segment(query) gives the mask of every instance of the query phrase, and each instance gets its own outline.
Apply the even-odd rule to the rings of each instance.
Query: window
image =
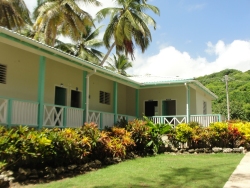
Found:
[[[104,92],[105,91],[100,91],[100,95],[99,102],[103,104],[108,104],[109,106],[110,102],[110,93]]]
[[[6,84],[6,72],[7,68],[6,65],[0,64],[0,83],[2,84]]]
[[[207,102],[203,101],[203,114],[207,114]]]

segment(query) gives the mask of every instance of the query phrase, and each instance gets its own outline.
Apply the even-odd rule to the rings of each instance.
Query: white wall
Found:
[[[127,101],[126,106],[127,111],[126,112],[127,115],[136,116],[136,89],[129,87],[127,87],[126,94]]]
[[[206,93],[202,92],[199,89],[196,93],[196,102],[197,100],[196,106],[196,110],[197,108],[196,114],[199,115],[203,114],[203,102],[205,101],[207,104],[207,114],[212,114],[212,102],[210,98]]]
[[[62,83],[62,87],[67,89],[67,106],[70,106],[71,98],[71,90],[76,90],[76,87],[78,87],[78,90],[82,92],[83,72],[83,71],[76,68],[65,65],[54,61],[50,59],[46,59],[45,83],[45,90],[44,101],[45,103],[54,104],[55,91],[55,87],[57,86],[61,86]]]
[[[39,55],[32,54],[26,51],[15,48],[6,44],[0,43],[0,63],[6,65],[7,65],[6,84],[0,84],[0,96],[6,96],[11,98],[15,98],[25,100],[38,101],[38,85],[37,87],[38,79],[39,59]]]
[[[89,102],[90,104],[89,109],[91,110],[104,111],[108,112],[113,113],[113,99],[114,97],[113,92],[114,82],[96,75],[92,75],[90,78],[89,85],[90,95]],[[110,93],[110,104],[105,104],[99,103],[99,92],[102,91]]]
[[[183,86],[169,87],[159,88],[141,89],[140,92],[139,98],[140,104],[140,108],[139,113],[140,117],[144,112],[145,114],[145,101],[151,100],[158,101],[158,115],[162,115],[162,101],[167,99],[176,100],[176,115],[186,115],[186,89],[184,85]]]

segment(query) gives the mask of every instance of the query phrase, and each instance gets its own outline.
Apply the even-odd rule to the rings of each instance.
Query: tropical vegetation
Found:
[[[196,78],[199,81],[214,93],[218,96],[218,99],[213,102],[212,108],[212,112],[217,114],[221,114],[227,117],[227,107],[226,90],[225,75],[228,75],[228,89],[229,99],[230,115],[230,119],[239,119],[247,121],[250,121],[250,97],[249,93],[250,89],[250,70],[243,72],[238,70],[232,69],[226,69],[226,70]]]
[[[135,44],[140,48],[143,53],[149,45],[149,44],[152,39],[150,31],[147,25],[152,25],[156,30],[156,22],[152,17],[145,13],[147,10],[152,11],[156,14],[160,13],[159,9],[153,5],[147,4],[147,0],[116,0],[118,7],[111,7],[105,8],[101,10],[97,13],[97,19],[100,21],[108,16],[110,17],[110,21],[105,31],[103,39],[105,46],[109,49],[101,64],[102,66],[112,49],[116,46],[116,52],[117,54],[125,52],[126,55],[130,54],[132,60],[134,57],[134,48]]]
[[[130,62],[128,58],[125,55],[121,54],[123,55],[118,55],[118,59],[114,54],[113,58],[113,62],[112,63],[108,62],[107,65],[106,67],[105,65],[105,68],[113,71],[119,74],[126,76],[128,76],[127,72],[125,71],[129,68],[132,67],[132,62]]]
[[[30,13],[24,1],[22,0],[1,0],[0,3],[0,26],[7,27],[8,29],[19,30],[27,24],[31,24]]]
[[[85,11],[84,11],[77,5],[76,0],[45,0],[43,1],[39,1],[38,7],[35,10],[34,15],[36,20],[33,27],[36,31],[35,40],[39,35],[40,33],[44,33],[45,43],[49,45],[54,46],[56,37],[58,34],[62,34],[64,36],[68,36],[74,41],[78,41],[81,37],[81,33],[87,35],[86,26],[92,26],[94,25],[92,17]],[[83,0],[83,2],[95,4],[97,7],[101,4],[95,0]]]
[[[100,32],[101,26],[92,31],[93,27],[88,26],[84,26],[86,27],[86,33],[81,33],[81,37],[77,42],[76,44],[69,43],[65,43],[61,41],[57,40],[56,43],[55,47],[64,51],[70,54],[83,59],[92,63],[94,63],[98,65],[100,64],[103,57],[104,56],[102,52],[96,49],[103,45],[103,41],[102,40],[97,38]]]
[[[208,127],[204,127],[192,122],[188,124],[180,124],[174,128],[172,125],[164,124],[155,124],[146,118],[143,120],[136,120],[125,123],[127,124],[122,123],[102,131],[100,131],[95,123],[86,123],[80,128],[72,128],[58,129],[60,128],[38,130],[24,126],[19,126],[8,129],[0,125],[0,158],[2,169],[15,169],[27,167],[37,169],[46,166],[58,167],[73,164],[83,164],[90,160],[99,160],[105,162],[107,158],[119,158],[122,160],[134,154],[141,156],[156,155],[165,151],[166,144],[170,147],[178,148],[180,142],[187,142],[190,148],[202,148],[223,147],[228,147],[233,148],[243,146],[250,149],[250,122],[217,122],[212,124]],[[163,135],[169,135],[167,144],[162,138]]]

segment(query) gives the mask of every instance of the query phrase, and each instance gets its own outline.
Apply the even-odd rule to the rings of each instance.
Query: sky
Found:
[[[160,10],[160,16],[147,12],[151,16],[153,17],[157,24],[156,31],[151,26],[152,41],[147,50],[143,53],[137,48],[135,48],[135,59],[133,62],[133,67],[127,70],[128,73],[134,75],[141,75],[150,74],[156,76],[175,76],[187,78],[199,77],[226,69],[236,69],[244,72],[250,69],[250,0],[156,0],[147,0],[148,3],[158,7]],[[99,0],[103,6],[98,8],[93,6],[87,6],[84,4],[80,4],[81,8],[91,14],[94,18],[97,11],[105,7],[114,7],[116,6],[113,0]],[[24,0],[31,12],[36,5],[36,0]],[[107,26],[108,22],[106,21],[100,25]],[[107,49],[100,50],[106,54]],[[104,31],[99,34],[102,36]]]

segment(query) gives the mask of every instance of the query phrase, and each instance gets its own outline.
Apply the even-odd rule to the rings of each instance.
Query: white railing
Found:
[[[175,126],[181,123],[186,123],[187,121],[187,119],[185,115],[181,115],[183,116],[157,116],[149,117],[149,118],[153,123],[157,123],[172,124],[174,126]]]
[[[88,122],[92,122],[96,123],[99,127],[100,129],[100,124],[101,120],[100,122],[101,117],[99,116],[101,116],[101,112],[99,112],[89,111],[88,118]]]
[[[130,116],[126,115],[118,114],[117,119],[117,121],[122,121],[120,120],[124,119],[128,121],[132,121],[137,118],[134,116]]]
[[[127,120],[128,121],[132,121],[136,119],[136,117],[134,116],[126,116],[128,117]]]
[[[24,125],[37,125],[38,121],[38,103],[34,102],[30,102],[13,100],[12,105],[11,123],[13,124]]]
[[[94,111],[90,110],[88,116],[88,122],[93,122],[97,124],[98,126],[98,128],[102,129],[106,127],[110,127],[114,126],[115,122],[114,121],[115,115],[114,113],[102,112],[98,111]],[[136,117],[132,116],[130,116],[118,114],[117,117],[117,121],[119,121],[124,118],[126,119],[124,120],[130,121],[136,119]]]
[[[157,123],[171,124],[175,126],[181,123],[187,123],[187,116],[185,115],[179,115],[175,116],[157,116],[149,117],[149,118],[152,122]],[[190,121],[188,122],[196,122],[200,124],[200,125],[204,127],[208,127],[211,123],[216,122],[222,121],[221,120],[221,118],[219,114],[215,114],[213,115],[190,115]]]
[[[0,124],[3,123],[3,124],[7,124],[7,115],[8,103],[8,99],[4,99],[0,98]]]
[[[207,127],[212,123],[221,121],[220,115],[216,114],[212,115],[191,115],[190,118],[190,122],[197,122],[204,127]]]
[[[117,121],[119,121],[123,119],[127,120],[126,119],[128,118],[124,115],[117,115]]]
[[[84,111],[83,109],[75,108],[66,108],[67,123],[66,122],[67,127],[75,127],[73,128],[81,127],[83,124],[83,115]]]
[[[115,126],[114,125],[114,114],[110,113],[103,113],[102,118],[102,128],[109,127]]]
[[[46,104],[45,106],[44,104],[44,114],[43,125],[48,126],[63,126],[64,115],[63,111],[64,113],[64,107],[62,106],[54,105],[50,105]]]

